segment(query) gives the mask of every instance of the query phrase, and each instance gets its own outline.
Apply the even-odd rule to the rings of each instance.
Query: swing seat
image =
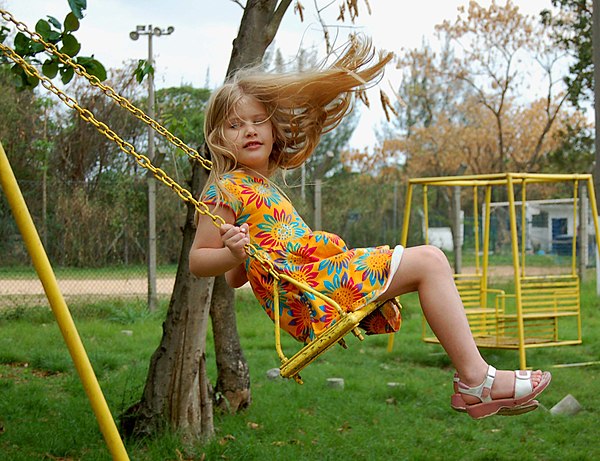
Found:
[[[303,384],[299,372],[301,371],[318,357],[337,343],[346,348],[344,336],[351,332],[360,340],[364,340],[363,336],[358,329],[360,322],[367,316],[382,305],[384,303],[378,302],[372,302],[357,310],[350,312],[346,312],[333,324],[314,340],[309,343],[289,359],[283,357],[280,369],[280,375],[285,378],[291,378],[300,384]],[[400,306],[396,299],[391,299],[385,302],[392,302]]]

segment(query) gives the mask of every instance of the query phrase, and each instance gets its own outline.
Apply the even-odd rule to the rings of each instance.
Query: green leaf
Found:
[[[105,68],[102,63],[101,63],[92,57],[77,57],[77,63],[83,66],[89,74],[96,76],[100,81],[104,81],[107,77],[107,73]]]
[[[35,42],[31,42],[30,45],[30,51],[33,55],[34,54],[44,51],[44,45],[40,43]]]
[[[134,74],[138,83],[142,83],[146,75],[150,74],[154,75],[154,67],[149,64],[147,60],[138,60],[138,65],[134,72]]]
[[[30,50],[30,46],[31,40],[26,36],[20,32],[16,34],[14,41],[14,46],[16,53],[22,56],[26,55]]]
[[[48,21],[41,19],[36,23],[35,30],[36,32],[41,35],[44,40],[47,40],[49,35],[51,31],[51,27]]]
[[[62,25],[55,17],[51,16],[47,16],[48,18],[48,22],[52,25],[57,29],[60,30],[62,27]]]
[[[62,84],[66,84],[70,82],[74,75],[74,69],[70,67],[64,67],[60,69],[61,78]]]
[[[78,30],[80,26],[80,23],[74,13],[70,12],[66,17],[64,22],[65,32],[69,32]]]
[[[54,44],[58,43],[61,39],[62,35],[60,32],[56,31],[50,31],[46,40],[46,41],[50,42]]]
[[[14,76],[14,83],[16,87],[20,92],[26,89],[32,89],[36,87],[39,82],[38,78],[33,76],[29,76],[19,65],[16,64],[11,67],[11,71]]]
[[[59,68],[58,61],[50,59],[47,59],[42,66],[42,71],[45,76],[51,79],[53,79],[58,74]]]
[[[83,12],[87,7],[87,0],[68,0],[69,5],[71,9],[71,10],[76,17],[76,18],[81,19],[83,18]]]
[[[3,43],[6,38],[7,38],[8,34],[10,31],[10,29],[5,26],[1,26],[3,27],[0,27],[0,43]]]
[[[71,34],[65,34],[62,40],[63,46],[60,51],[66,54],[71,57],[75,57],[81,48],[81,46],[77,39]]]

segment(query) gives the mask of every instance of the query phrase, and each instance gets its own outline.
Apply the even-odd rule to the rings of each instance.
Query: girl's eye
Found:
[[[231,124],[230,122],[230,128],[235,129],[239,128],[240,126],[240,124],[236,122],[232,122]]]

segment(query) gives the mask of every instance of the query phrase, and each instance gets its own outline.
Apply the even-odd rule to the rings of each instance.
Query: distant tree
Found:
[[[584,101],[593,101],[593,63],[592,30],[592,0],[552,0],[552,5],[559,8],[558,13],[554,13],[550,10],[545,10],[541,13],[543,22],[554,30],[552,36],[555,42],[573,58],[573,63],[569,66],[570,75],[564,76],[568,87],[569,99],[573,105],[578,106]]]
[[[566,93],[557,74],[565,54],[554,50],[548,38],[549,28],[520,13],[510,0],[503,7],[494,2],[486,9],[471,1],[467,9],[459,8],[459,15],[454,22],[447,21],[436,27],[447,45],[438,56],[427,48],[410,52],[398,61],[407,76],[400,91],[401,97],[407,100],[407,108],[399,108],[401,135],[384,143],[384,152],[401,152],[406,156],[407,175],[454,175],[462,163],[473,173],[499,172],[515,169],[519,171],[538,171],[548,163],[544,159],[562,142],[557,132],[568,133],[566,126],[585,128],[579,122],[580,115],[565,109]],[[537,64],[536,68],[520,65],[525,61]],[[533,87],[538,91],[533,97],[529,96]],[[544,85],[539,85],[540,74]]]

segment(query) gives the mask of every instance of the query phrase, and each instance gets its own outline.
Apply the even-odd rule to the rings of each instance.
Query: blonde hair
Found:
[[[224,133],[225,123],[239,101],[245,96],[253,97],[265,107],[273,126],[274,145],[269,160],[269,173],[279,169],[293,169],[303,164],[318,145],[321,135],[335,128],[351,110],[353,93],[362,90],[383,74],[384,67],[392,58],[392,53],[380,53],[376,63],[369,66],[376,54],[369,39],[353,37],[340,58],[328,67],[288,73],[270,73],[253,68],[240,70],[228,81],[211,95],[206,110],[204,126],[205,138],[213,164],[207,187],[224,174],[233,170],[238,166],[232,146],[228,146]]]

